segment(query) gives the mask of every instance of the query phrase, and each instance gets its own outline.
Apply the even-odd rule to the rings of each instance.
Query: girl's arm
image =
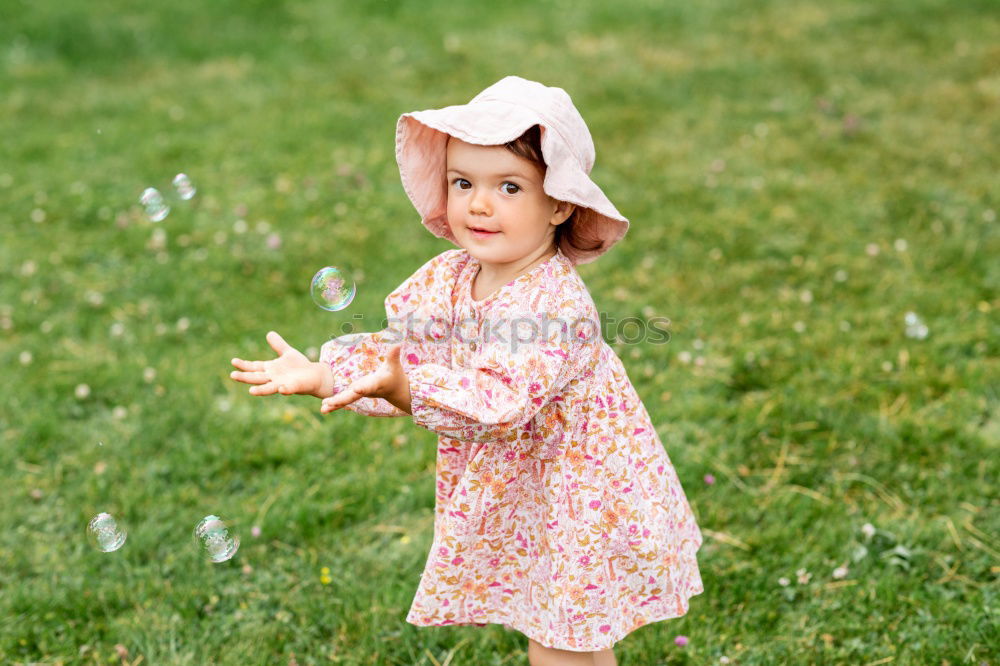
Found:
[[[357,380],[375,372],[386,362],[388,351],[395,335],[394,331],[386,329],[375,333],[348,334],[324,343],[321,349],[319,364],[327,368],[330,383],[329,392],[319,397],[326,398],[338,394]],[[361,397],[343,407],[366,416],[383,417],[409,416],[409,413],[398,408],[383,398]]]
[[[365,397],[355,396],[353,410],[370,416],[396,416],[409,415],[409,397],[403,370],[399,362],[400,345],[385,347],[381,344],[384,332],[345,336],[324,345],[320,362],[310,362],[305,355],[289,345],[277,332],[272,331],[267,334],[267,340],[279,357],[269,361],[251,361],[234,358],[231,363],[240,370],[231,372],[231,379],[252,385],[249,390],[250,395],[264,396],[279,393],[283,395],[301,394],[326,399],[349,387],[361,392]],[[387,399],[375,397],[384,394]]]
[[[376,372],[386,361],[389,350],[394,345],[403,344],[405,359],[435,360],[444,363],[448,362],[449,346],[446,339],[442,342],[433,341],[433,335],[444,335],[442,326],[430,324],[432,320],[441,323],[451,321],[451,290],[461,265],[463,250],[446,250],[428,261],[385,298],[384,303],[389,326],[376,333],[348,334],[326,342],[321,347],[320,363],[330,368],[330,393],[320,397],[328,397],[338,394],[357,380]],[[382,398],[362,397],[342,406],[352,411],[371,416],[408,416],[409,412],[404,411]]]

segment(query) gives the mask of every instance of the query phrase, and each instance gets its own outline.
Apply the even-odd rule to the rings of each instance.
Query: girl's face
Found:
[[[448,141],[446,175],[448,189],[447,216],[450,229],[460,245],[481,262],[493,264],[507,264],[528,258],[534,259],[553,248],[555,227],[569,217],[575,206],[551,198],[543,190],[544,171],[532,162],[517,155],[502,146],[480,146],[450,136]]]

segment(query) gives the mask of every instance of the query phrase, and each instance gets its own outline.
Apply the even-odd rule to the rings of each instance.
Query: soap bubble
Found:
[[[225,522],[217,516],[209,515],[202,519],[197,526],[194,532],[196,538],[202,545],[210,560],[216,564],[231,559],[239,548],[240,540],[236,535],[230,536]]]
[[[139,202],[144,206],[147,216],[154,222],[159,222],[166,218],[170,211],[159,191],[154,188],[148,188],[143,191]]]
[[[356,292],[355,282],[337,267],[325,267],[315,274],[311,283],[311,292],[314,302],[320,307],[329,311],[337,311],[346,308],[352,301]]]
[[[127,532],[123,524],[108,513],[102,512],[91,519],[87,526],[87,537],[92,546],[103,552],[112,552],[121,548],[127,539]]]
[[[195,195],[196,191],[188,176],[183,173],[178,173],[173,180],[173,185],[181,199],[186,200],[190,200]]]

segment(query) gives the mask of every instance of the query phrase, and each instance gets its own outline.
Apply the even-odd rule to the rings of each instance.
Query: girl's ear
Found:
[[[565,201],[556,201],[556,207],[553,212],[551,220],[552,224],[560,224],[566,220],[572,214],[576,207],[576,205]]]

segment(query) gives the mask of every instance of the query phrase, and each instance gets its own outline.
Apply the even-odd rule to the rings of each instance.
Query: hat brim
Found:
[[[460,246],[450,229],[447,218],[446,146],[449,135],[476,145],[502,145],[519,137],[533,125],[540,125],[542,154],[547,166],[543,189],[549,197],[577,205],[573,223],[577,235],[594,245],[593,249],[580,249],[570,244],[564,234],[561,250],[573,264],[583,264],[594,260],[624,236],[630,225],[574,158],[566,141],[537,114],[528,108],[498,100],[480,102],[402,114],[397,121],[395,152],[404,190],[420,215],[425,226],[432,234]]]

